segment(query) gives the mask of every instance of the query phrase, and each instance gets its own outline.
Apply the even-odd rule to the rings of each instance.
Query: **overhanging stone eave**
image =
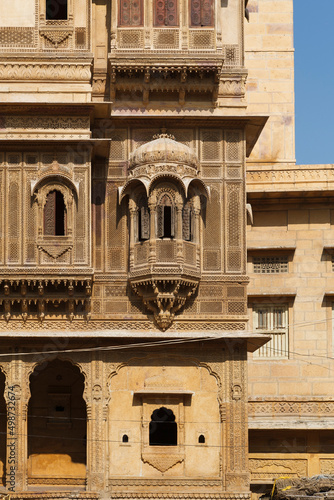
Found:
[[[269,118],[269,115],[245,115],[246,125],[245,129],[246,141],[246,157],[249,157],[263,129]],[[241,119],[243,117],[237,117]]]
[[[326,418],[320,417],[299,416],[293,415],[283,418],[275,416],[269,417],[264,417],[263,415],[255,416],[248,416],[248,428],[253,430],[276,429],[324,429],[333,429],[334,425],[334,417],[330,417],[326,416]]]
[[[147,345],[147,340],[152,340],[152,348],[154,344],[156,340],[159,347],[159,340],[176,340],[175,345],[178,345],[184,341],[185,345],[189,342],[204,342],[211,346],[213,342],[219,346],[232,342],[234,346],[240,343],[246,342],[248,352],[253,352],[270,340],[269,336],[241,331],[196,331],[171,331],[167,330],[163,332],[156,327],[149,331],[139,330],[134,331],[126,330],[107,329],[101,330],[81,330],[79,324],[77,331],[62,330],[55,331],[42,329],[34,331],[29,333],[25,330],[15,330],[15,336],[23,339],[40,338],[38,339],[60,338],[64,338],[76,340],[86,338],[112,340],[117,345],[117,340],[123,343],[125,349],[128,349],[128,344],[124,342],[125,339],[138,341],[142,339]],[[13,331],[1,331],[0,336],[0,340],[12,339]],[[140,342],[136,347],[140,348]],[[87,348],[88,352],[92,348]]]
[[[253,188],[248,183],[247,188],[247,198],[250,203],[253,200],[263,200],[280,199],[289,200],[310,198],[308,199],[334,197],[334,185],[326,186],[321,185],[317,190],[314,185],[310,185],[310,189],[306,189],[305,186],[298,188],[298,186],[291,186],[283,185],[280,187],[273,185],[272,187],[258,188]]]

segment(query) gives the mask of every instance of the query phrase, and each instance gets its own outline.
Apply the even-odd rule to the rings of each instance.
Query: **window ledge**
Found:
[[[191,396],[194,395],[194,392],[180,389],[173,389],[155,388],[153,389],[143,389],[138,391],[134,391],[134,395],[142,396],[149,395],[187,395]]]

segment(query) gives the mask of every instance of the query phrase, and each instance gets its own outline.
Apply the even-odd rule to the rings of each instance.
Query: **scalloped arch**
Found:
[[[76,193],[77,197],[79,196],[79,183],[74,182],[70,178],[63,174],[59,173],[55,174],[49,174],[37,180],[31,180],[31,196],[41,187],[45,185],[49,184],[53,182],[59,183],[60,185],[64,184],[71,189]]]
[[[30,386],[30,378],[38,366],[42,366],[45,363],[54,361],[59,360],[65,362],[69,362],[73,366],[79,369],[80,373],[84,378],[84,388],[82,396],[87,406],[88,403],[87,386],[87,374],[80,362],[72,360],[71,356],[58,354],[51,358],[48,357],[44,360],[33,363],[29,368],[26,374],[26,382],[29,398],[28,396],[27,403],[31,397]],[[40,370],[42,371],[47,367],[44,367]]]

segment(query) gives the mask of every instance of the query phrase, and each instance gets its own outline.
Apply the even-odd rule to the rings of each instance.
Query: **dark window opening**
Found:
[[[46,203],[44,207],[44,234],[54,236],[65,236],[66,209],[63,196],[61,192],[55,190],[50,192],[47,196]]]
[[[152,446],[177,446],[177,425],[175,421],[175,417],[172,410],[168,409],[164,407],[154,410],[151,417],[151,421],[149,425],[149,444]]]
[[[164,195],[161,199],[157,207],[157,233],[158,237],[163,238],[173,238],[175,233],[174,212],[174,208],[172,200],[170,199],[168,195]]]
[[[172,235],[172,207],[168,206],[165,206],[164,209],[164,237],[171,237]]]
[[[122,438],[122,442],[124,443],[128,443],[129,440],[128,435],[124,434]]]
[[[63,406],[56,406],[55,409],[56,412],[63,412],[65,411],[65,407]]]
[[[68,12],[67,0],[46,0],[46,20],[67,20],[68,16]]]
[[[198,443],[202,443],[201,444],[205,443],[205,436],[202,434],[201,434],[198,439]]]

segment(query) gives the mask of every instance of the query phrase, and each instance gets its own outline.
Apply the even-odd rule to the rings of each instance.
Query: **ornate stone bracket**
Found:
[[[133,289],[138,295],[142,297],[145,307],[154,314],[154,318],[158,326],[164,331],[173,323],[176,312],[182,308],[189,297],[194,294],[198,286],[198,282],[185,279],[169,279],[147,279],[131,283]]]
[[[55,45],[55,48],[58,48],[58,45],[64,42],[68,37],[72,35],[73,30],[42,30],[44,31],[40,31],[40,35],[46,39],[54,45]]]
[[[73,244],[69,245],[68,243],[64,244],[47,244],[46,243],[38,245],[38,249],[45,252],[46,253],[52,258],[56,260],[57,259],[61,256],[68,251],[72,250],[73,246]]]
[[[158,454],[142,453],[142,462],[147,463],[159,471],[163,473],[178,463],[180,463],[184,460],[184,456],[181,454]]]

